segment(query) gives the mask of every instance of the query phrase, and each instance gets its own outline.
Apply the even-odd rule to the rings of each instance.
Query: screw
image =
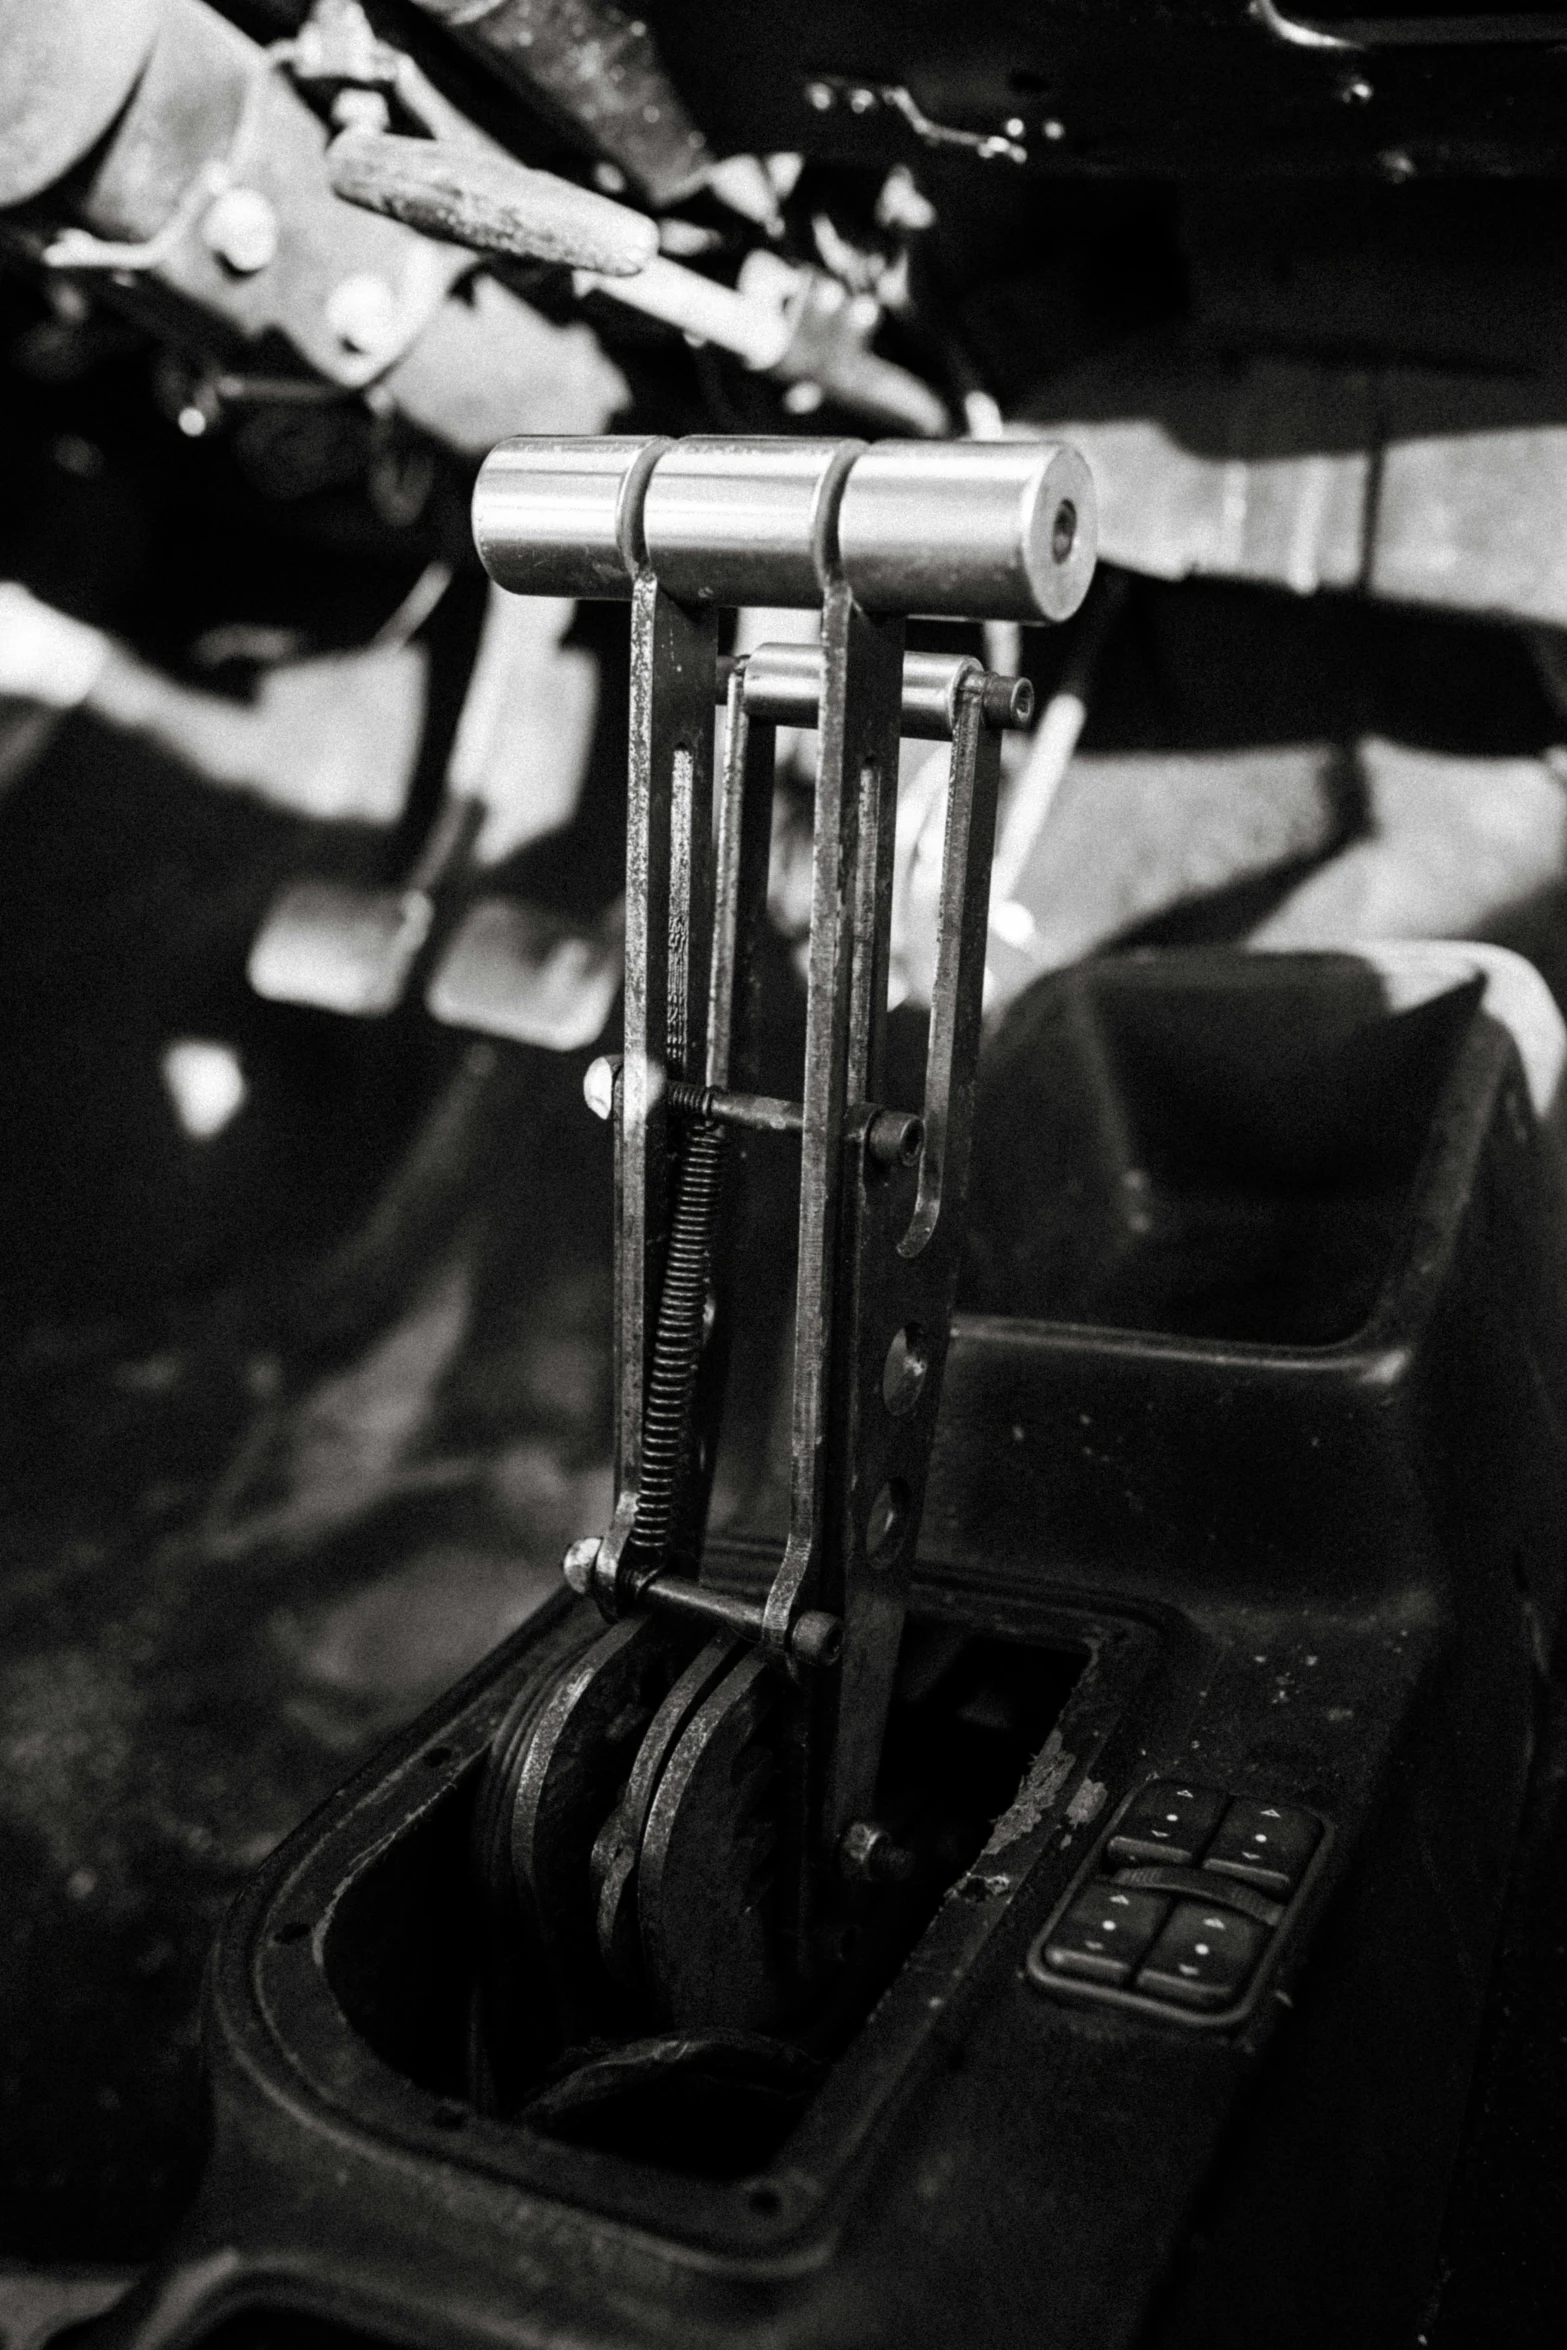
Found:
[[[814,111],[823,112],[831,110],[835,103],[835,93],[831,86],[823,81],[817,80],[808,84],[805,93],[807,103]]]
[[[1362,74],[1346,74],[1338,84],[1337,95],[1341,103],[1348,105],[1360,105],[1369,102],[1374,95],[1373,86]]]
[[[237,185],[222,192],[208,209],[202,224],[203,239],[215,257],[238,275],[252,275],[267,267],[276,256],[279,242],[279,225],[273,205],[258,189]]]

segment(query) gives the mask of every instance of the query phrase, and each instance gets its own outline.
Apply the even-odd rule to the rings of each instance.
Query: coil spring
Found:
[[[650,1570],[664,1563],[671,1537],[689,1439],[690,1415],[702,1344],[712,1240],[719,1198],[726,1135],[716,1122],[694,1123],[687,1132],[668,1247],[644,1408],[640,1478],[632,1541],[641,1567]]]

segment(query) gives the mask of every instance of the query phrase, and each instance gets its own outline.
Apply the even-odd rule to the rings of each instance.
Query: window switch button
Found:
[[[1240,1798],[1231,1803],[1205,1856],[1204,1867],[1280,1896],[1295,1888],[1320,1838],[1320,1826],[1309,1814],[1289,1808]]]
[[[1057,1924],[1044,1950],[1044,1963],[1052,1972],[1082,1980],[1124,1986],[1159,1935],[1171,1908],[1168,1899],[1143,1891],[1098,1884],[1079,1896]]]
[[[1165,1860],[1178,1865],[1192,1865],[1203,1851],[1225,1811],[1226,1799],[1223,1793],[1178,1781],[1152,1782],[1126,1810],[1108,1844],[1108,1857],[1112,1863]]]
[[[1191,2009],[1216,2010],[1231,2006],[1245,1988],[1268,1938],[1265,1929],[1250,1919],[1196,1902],[1179,1902],[1137,1976],[1136,1989],[1159,1999]]]

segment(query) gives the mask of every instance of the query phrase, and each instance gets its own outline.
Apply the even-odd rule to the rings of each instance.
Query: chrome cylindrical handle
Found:
[[[648,559],[667,592],[689,603],[802,607],[818,606],[836,565],[838,506],[863,442],[786,438],[729,438],[701,436],[681,440],[659,460],[648,490],[644,513]]]
[[[500,444],[481,468],[472,503],[476,545],[493,580],[514,592],[590,598],[627,597],[636,571],[649,565],[667,593],[684,603],[814,608],[839,570],[864,609],[934,618],[1062,621],[1081,604],[1095,565],[1097,516],[1092,476],[1076,450],[1058,444],[1018,440],[959,443],[700,437],[674,442],[654,438],[528,436]]]
[[[1095,568],[1097,513],[1092,475],[1080,454],[1065,445],[1037,441],[1001,440],[982,442],[884,442],[870,446],[853,466],[838,512],[839,551],[843,574],[863,608],[934,618],[1062,621],[1080,606]]]
[[[484,461],[473,491],[472,518],[476,547],[490,577],[514,593],[593,599],[629,598],[634,574],[647,561],[642,517],[648,484],[659,458],[674,445],[663,438],[619,436],[523,436],[499,444]]]

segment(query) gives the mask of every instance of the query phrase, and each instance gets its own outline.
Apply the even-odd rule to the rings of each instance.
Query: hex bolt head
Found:
[[[1035,704],[1034,687],[1027,677],[993,674],[986,676],[981,695],[981,705],[986,722],[996,728],[1019,730],[1026,728],[1032,720]]]
[[[798,1664],[816,1667],[830,1666],[837,1662],[842,1650],[843,1628],[840,1618],[823,1611],[807,1610],[796,1620],[789,1637],[789,1653]]]
[[[905,1881],[912,1872],[913,1855],[907,1848],[897,1844],[884,1826],[874,1821],[854,1821],[845,1832],[839,1850],[840,1864],[845,1875],[865,1882],[886,1884]]]
[[[281,237],[277,214],[270,200],[256,188],[237,186],[224,190],[207,210],[202,223],[202,236],[212,254],[229,269],[241,276],[253,275],[266,268],[275,258]]]
[[[397,299],[384,278],[369,272],[360,272],[343,279],[332,291],[326,301],[326,322],[337,341],[354,356],[369,357],[386,348],[396,331]]]
[[[568,1547],[562,1560],[562,1572],[567,1585],[579,1596],[588,1596],[591,1590],[593,1573],[602,1545],[600,1537],[586,1536],[574,1540]]]
[[[893,1168],[912,1165],[919,1157],[924,1141],[923,1119],[914,1114],[881,1109],[872,1120],[867,1135],[867,1149],[872,1159],[884,1167]]]

